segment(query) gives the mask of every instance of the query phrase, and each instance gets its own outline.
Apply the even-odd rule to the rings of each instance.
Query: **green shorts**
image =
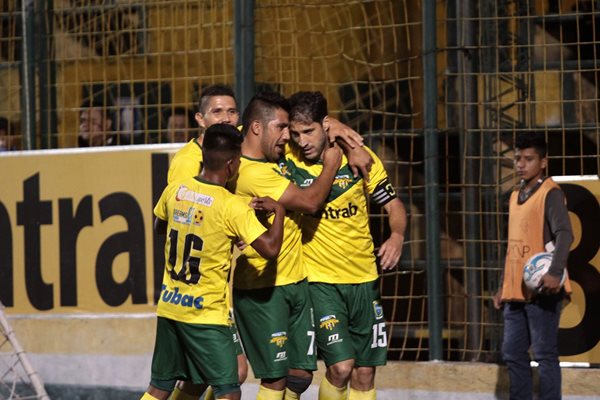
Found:
[[[386,326],[380,299],[379,286],[379,279],[374,281],[360,284],[340,284],[310,283],[310,292],[315,309],[316,335],[319,354],[327,366],[349,359],[355,359],[355,366],[374,366],[385,365],[387,358],[387,337]]]
[[[182,380],[211,385],[239,385],[237,359],[236,352],[229,325],[192,324],[180,322],[158,316],[157,324],[156,339],[152,362],[151,375],[153,380],[161,381]]]
[[[289,368],[308,370],[312,371],[316,370],[316,348],[312,305],[309,294],[307,280],[298,283],[268,288],[248,290],[242,290],[234,289],[233,293],[236,322],[244,345],[244,349],[256,378],[278,378],[287,376]]]
[[[232,336],[236,351],[236,354],[239,355],[244,354],[243,346],[241,342],[236,324],[233,315],[233,310],[231,309],[229,314],[230,322],[231,320],[230,332]]]

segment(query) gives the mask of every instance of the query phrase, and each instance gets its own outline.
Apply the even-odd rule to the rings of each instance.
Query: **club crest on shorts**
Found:
[[[375,317],[377,320],[384,318],[383,309],[379,301],[375,300],[372,304],[373,304],[373,308]]]
[[[286,332],[276,332],[271,334],[270,344],[271,343],[273,343],[280,348],[283,347],[288,338]]]
[[[327,315],[321,318],[320,319],[320,323],[319,327],[322,329],[326,329],[331,331],[339,322],[335,315]]]

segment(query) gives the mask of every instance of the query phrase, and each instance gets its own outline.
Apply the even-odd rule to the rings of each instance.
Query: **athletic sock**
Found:
[[[193,396],[180,390],[179,388],[175,387],[170,397],[169,396],[169,400],[198,400],[198,396]]]
[[[213,391],[212,387],[209,386],[204,393],[204,400],[215,400],[214,392]]]
[[[153,396],[146,392],[145,392],[141,398],[140,400],[158,400],[157,398]]]
[[[325,376],[324,376],[319,387],[319,391],[318,400],[346,400],[347,396],[347,391],[346,387],[339,388],[331,384]]]
[[[300,398],[300,394],[293,391],[288,388],[285,389],[284,400],[299,400]]]
[[[283,400],[284,396],[284,390],[279,391],[270,389],[260,385],[259,390],[257,394],[256,400]]]
[[[376,392],[375,388],[372,389],[368,391],[361,391],[354,389],[351,386],[349,390],[348,400],[375,400],[376,398]]]

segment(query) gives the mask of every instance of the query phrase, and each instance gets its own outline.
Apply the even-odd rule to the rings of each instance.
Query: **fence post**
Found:
[[[238,107],[243,110],[254,94],[255,87],[254,74],[254,10],[255,0],[235,0],[234,7],[234,27],[235,35],[234,52],[235,64],[235,91],[238,103]]]
[[[425,160],[425,203],[427,266],[428,317],[429,325],[429,360],[442,360],[442,327],[443,323],[442,276],[440,257],[439,199],[438,165],[439,159],[438,148],[437,109],[436,20],[436,0],[424,0],[422,10],[423,14],[423,67],[424,99],[423,97]]]

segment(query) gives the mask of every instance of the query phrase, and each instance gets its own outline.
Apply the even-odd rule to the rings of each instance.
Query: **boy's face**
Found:
[[[517,174],[520,179],[528,182],[533,179],[537,179],[541,177],[543,172],[547,165],[547,158],[541,158],[540,156],[534,148],[529,148],[521,149],[517,148],[515,152],[514,163]]]

